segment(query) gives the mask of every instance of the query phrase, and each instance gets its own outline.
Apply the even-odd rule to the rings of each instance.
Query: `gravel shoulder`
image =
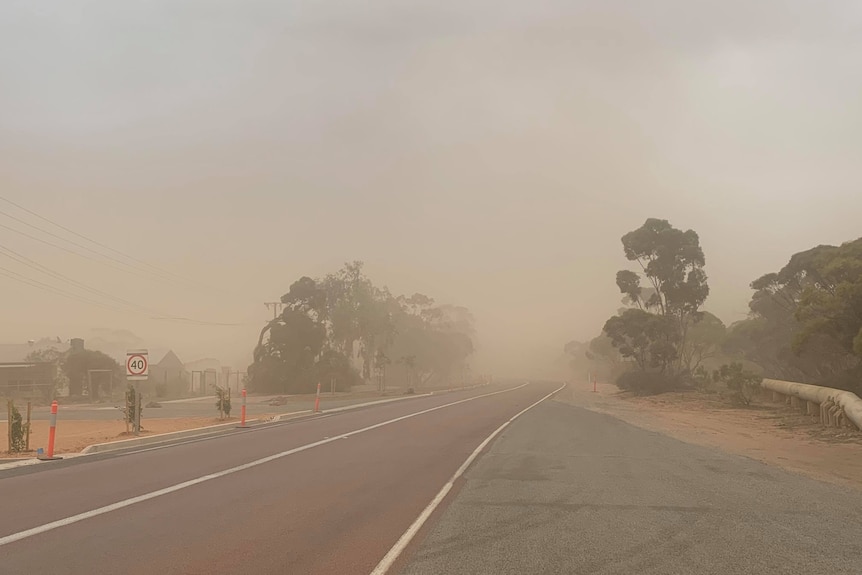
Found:
[[[637,397],[620,391],[612,384],[599,384],[596,391],[571,384],[555,397],[555,401],[572,404],[594,411],[611,415],[638,427],[659,432],[686,442],[717,448],[729,453],[742,455],[819,479],[862,489],[862,432],[830,429],[822,426],[813,418],[802,414],[784,405],[759,399],[751,408],[733,408],[717,395],[697,392],[670,393],[647,397]]]

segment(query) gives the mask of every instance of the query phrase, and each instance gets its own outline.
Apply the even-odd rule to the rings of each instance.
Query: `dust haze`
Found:
[[[790,255],[815,244],[837,244],[859,236],[862,123],[862,4],[853,1],[803,2],[442,1],[428,2],[15,2],[0,5],[0,196],[145,263],[133,266],[74,255],[81,239],[2,201],[0,245],[114,298],[74,286],[3,255],[0,282],[5,309],[0,335],[5,342],[74,337],[177,351],[186,360],[212,357],[244,369],[268,312],[262,303],[279,299],[300,276],[320,277],[352,260],[363,260],[368,276],[396,294],[419,292],[474,312],[478,334],[475,369],[503,374],[538,374],[556,371],[565,341],[592,338],[621,302],[613,277],[625,263],[619,238],[653,216],[699,233],[712,291],[705,307],[728,324],[746,316],[750,280],[781,267]],[[57,233],[52,238],[19,220]]]

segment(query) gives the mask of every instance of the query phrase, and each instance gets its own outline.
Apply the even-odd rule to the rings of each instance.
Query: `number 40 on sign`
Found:
[[[148,369],[149,365],[148,358],[148,350],[128,350],[126,357],[126,372],[128,380],[146,380],[148,377]]]

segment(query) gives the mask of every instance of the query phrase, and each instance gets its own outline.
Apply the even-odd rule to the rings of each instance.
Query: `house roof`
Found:
[[[158,363],[157,366],[161,368],[172,369],[183,369],[183,363],[173,351],[170,349]]]

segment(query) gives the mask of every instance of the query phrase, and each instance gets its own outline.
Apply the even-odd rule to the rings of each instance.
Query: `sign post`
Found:
[[[144,381],[148,379],[149,362],[148,359],[148,350],[143,349],[137,350],[128,350],[126,356],[126,373],[128,381]],[[142,394],[138,393],[133,387],[133,394],[134,399],[133,404],[133,423],[135,435],[139,435],[140,429],[140,423]]]

